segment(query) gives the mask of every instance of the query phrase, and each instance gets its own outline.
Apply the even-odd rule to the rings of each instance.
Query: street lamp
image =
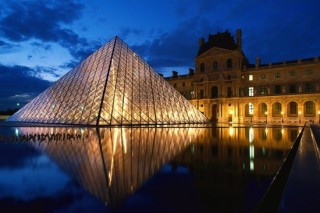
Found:
[[[282,120],[281,120],[283,124],[283,114],[285,113],[281,112],[281,116]]]
[[[298,111],[299,117],[299,123],[301,123],[301,111]]]
[[[267,117],[268,113],[269,112],[265,111],[266,119],[266,125],[267,123]]]

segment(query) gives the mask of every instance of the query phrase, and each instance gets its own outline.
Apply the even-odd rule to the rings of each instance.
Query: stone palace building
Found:
[[[236,30],[236,40],[228,31],[209,36],[207,41],[203,38],[199,38],[199,49],[195,61],[195,69],[189,69],[189,73],[185,75],[180,75],[175,71],[172,72],[172,76],[164,78],[208,118],[215,122],[250,123],[287,124],[304,124],[305,122],[320,123],[320,62],[318,57],[273,63],[266,64],[262,64],[260,58],[256,58],[255,64],[249,63],[242,49],[242,35],[241,30]]]

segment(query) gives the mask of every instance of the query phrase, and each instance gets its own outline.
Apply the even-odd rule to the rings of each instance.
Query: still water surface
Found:
[[[40,212],[253,212],[280,166],[299,132],[299,127],[287,128],[218,127],[202,128],[193,126],[180,128],[98,128],[36,127],[0,128],[0,212],[24,211],[29,210]]]

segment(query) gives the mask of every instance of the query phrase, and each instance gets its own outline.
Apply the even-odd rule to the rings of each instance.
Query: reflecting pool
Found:
[[[205,128],[197,126],[184,127],[138,128],[83,128],[61,127],[22,127],[16,128],[0,127],[0,212],[7,211],[23,211],[27,210],[53,212],[72,212],[76,211],[87,212],[224,212],[251,212],[255,209],[300,131],[299,127],[286,128],[218,127]]]

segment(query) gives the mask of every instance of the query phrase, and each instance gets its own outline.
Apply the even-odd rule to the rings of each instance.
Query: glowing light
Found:
[[[15,132],[16,137],[20,136],[19,135],[19,131],[16,127]]]
[[[254,139],[254,131],[252,127],[250,127],[249,132],[249,143],[252,143]]]
[[[125,133],[125,129],[123,128],[121,128],[121,132],[123,147],[125,155],[127,152],[127,139]]]
[[[254,147],[255,146],[251,145],[249,147],[249,157],[250,159],[254,159]]]
[[[254,161],[252,160],[250,160],[250,171],[254,171]]]
[[[234,129],[231,125],[229,128],[229,136],[233,136],[234,134]]]

